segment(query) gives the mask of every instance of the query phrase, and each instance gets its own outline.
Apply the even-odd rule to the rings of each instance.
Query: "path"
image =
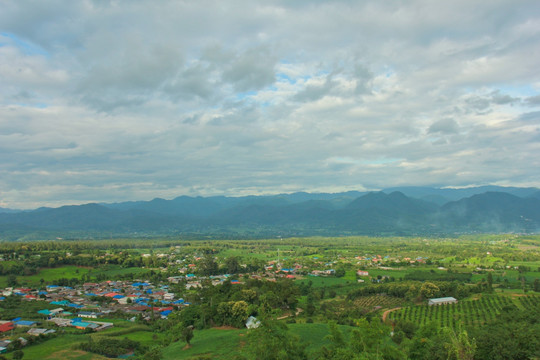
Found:
[[[284,315],[280,317],[277,318],[277,320],[281,320],[292,316],[292,314],[287,314],[289,315]],[[303,313],[303,309],[299,308],[297,308],[296,315],[297,317],[302,311]]]
[[[389,313],[397,310],[401,309],[401,307],[397,307],[392,309],[387,310],[383,313],[382,318],[383,323],[386,323],[386,320]]]

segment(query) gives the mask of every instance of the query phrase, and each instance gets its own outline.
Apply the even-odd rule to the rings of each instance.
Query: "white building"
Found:
[[[428,305],[439,305],[456,303],[459,301],[453,297],[444,297],[442,298],[437,298],[429,299],[428,301]]]

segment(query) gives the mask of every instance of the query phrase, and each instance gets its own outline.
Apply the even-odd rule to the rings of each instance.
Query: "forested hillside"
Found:
[[[322,194],[300,193],[270,196],[226,197],[193,197],[183,196],[170,200],[159,199],[111,204],[89,204],[56,208],[41,208],[33,211],[5,212],[0,213],[0,235],[4,240],[29,239],[33,237],[106,237],[124,235],[137,236],[181,234],[185,235],[221,237],[236,236],[247,237],[333,235],[407,235],[424,234],[428,235],[483,232],[494,233],[504,232],[535,233],[540,229],[540,200],[535,189],[508,188],[508,192],[496,191],[474,193],[473,189],[445,189],[403,188],[410,196],[398,191],[386,192]],[[440,204],[444,196],[458,199]],[[506,188],[489,188],[495,190],[506,190]],[[473,195],[459,199],[460,195]],[[486,188],[475,188],[478,192]]]

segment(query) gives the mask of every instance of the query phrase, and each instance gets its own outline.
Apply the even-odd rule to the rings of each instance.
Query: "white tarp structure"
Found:
[[[254,317],[252,316],[251,316],[247,319],[246,323],[246,327],[249,329],[254,329],[258,328],[261,324],[261,322]]]

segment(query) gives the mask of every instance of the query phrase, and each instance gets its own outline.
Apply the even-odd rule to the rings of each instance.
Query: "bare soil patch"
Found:
[[[382,320],[385,324],[386,322],[386,320],[389,313],[397,310],[401,309],[401,307],[395,307],[397,308],[390,309],[385,311],[382,316]]]
[[[224,330],[238,330],[237,328],[230,326],[222,325],[224,326],[214,327],[213,328],[213,329]]]
[[[89,353],[81,350],[63,350],[56,352],[47,357],[46,359],[62,359],[75,360],[87,355],[91,353]],[[94,360],[100,360],[107,359],[107,358],[100,355],[94,354],[93,354],[91,359]]]

